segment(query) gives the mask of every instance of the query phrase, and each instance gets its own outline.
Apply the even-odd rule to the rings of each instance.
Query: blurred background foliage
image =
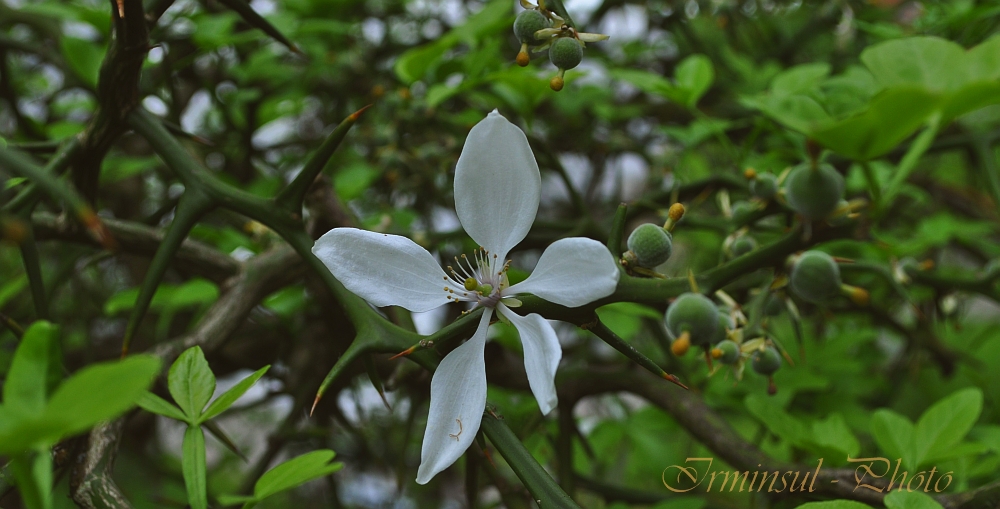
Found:
[[[784,312],[769,319],[769,329],[795,362],[776,373],[777,396],[766,396],[767,380],[750,372],[739,384],[726,370],[709,377],[702,358],[671,356],[661,320],[667,301],[654,306],[620,302],[597,311],[609,327],[686,384],[745,439],[779,461],[846,468],[848,456],[900,458],[911,467],[955,472],[949,493],[971,490],[996,480],[1000,471],[1000,265],[1000,197],[995,142],[1000,136],[997,51],[983,52],[981,88],[965,90],[965,63],[940,47],[867,59],[863,53],[882,42],[934,35],[968,49],[987,42],[1000,26],[1000,4],[993,1],[567,0],[565,6],[582,31],[609,34],[609,41],[588,44],[583,62],[557,94],[547,84],[555,70],[541,53],[524,69],[513,64],[519,45],[510,28],[519,7],[509,0],[204,0],[147,0],[151,42],[139,83],[141,105],[171,125],[189,152],[222,180],[259,196],[271,197],[293,177],[332,128],[350,114],[371,103],[306,198],[305,222],[314,237],[340,224],[405,235],[448,259],[472,248],[453,212],[452,175],[468,129],[495,107],[527,132],[542,171],[543,194],[539,220],[514,256],[525,269],[551,241],[572,234],[606,240],[617,203],[630,202],[629,226],[660,221],[666,207],[680,199],[689,214],[674,233],[674,256],[659,271],[674,278],[704,272],[725,260],[723,241],[745,224],[762,245],[781,238],[795,220],[779,207],[745,217],[746,167],[776,174],[807,159],[807,134],[833,150],[824,155],[847,179],[847,198],[868,198],[870,206],[848,235],[822,244],[821,249],[859,263],[842,265],[845,281],[870,289],[870,307],[843,301],[823,307],[800,303],[801,324]],[[220,424],[248,458],[246,462],[209,437],[209,497],[246,488],[275,460],[313,449],[333,448],[346,468],[260,507],[464,507],[469,475],[480,507],[529,507],[532,502],[502,459],[465,458],[425,487],[414,483],[431,377],[411,363],[375,356],[372,368],[385,383],[388,411],[360,363],[335,382],[310,419],[307,414],[320,381],[353,338],[353,330],[324,288],[295,264],[288,281],[254,306],[231,335],[206,354],[224,389],[267,363],[273,368]],[[807,499],[742,493],[670,493],[660,479],[665,467],[717,454],[661,405],[610,380],[631,362],[583,330],[562,326],[564,388],[589,372],[607,375],[609,390],[581,388],[570,419],[542,418],[532,396],[504,368],[517,365],[521,348],[512,329],[500,325],[488,353],[491,402],[540,463],[556,474],[560,458],[572,457],[574,496],[584,508],[795,507]],[[0,136],[44,163],[62,140],[84,133],[95,117],[99,71],[111,38],[110,3],[100,1],[4,0],[0,8]],[[44,198],[31,219],[52,320],[62,326],[65,363],[69,370],[116,355],[155,244],[109,252],[94,246],[66,225],[58,199]],[[271,230],[234,212],[218,210],[203,217],[189,238],[224,261],[198,264],[201,250],[171,266],[142,322],[133,352],[188,334],[227,290],[239,265],[284,244]],[[95,209],[110,222],[161,230],[170,224],[183,186],[141,137],[129,131],[117,140],[102,161]],[[178,450],[183,429],[164,419],[137,412],[126,424],[113,476],[136,507],[184,507]],[[0,313],[15,324],[38,319],[19,247],[0,242]],[[459,309],[414,316],[389,309],[390,319],[428,334],[457,317]],[[726,291],[745,304],[764,281],[765,269],[727,281]],[[927,69],[926,82],[902,69],[905,83],[887,84],[884,74],[907,62]],[[898,259],[933,260],[934,269],[899,279]],[[0,203],[11,203],[28,183],[6,173]],[[7,328],[0,332],[0,367],[7,365],[17,337]],[[937,401],[941,411],[969,422],[921,422]],[[983,396],[978,408],[952,398],[970,388]],[[900,418],[926,434],[904,439]],[[908,151],[923,135],[926,152]],[[933,454],[910,449],[935,442]],[[74,507],[68,497],[56,496],[58,506]],[[2,501],[16,508],[16,493]]]

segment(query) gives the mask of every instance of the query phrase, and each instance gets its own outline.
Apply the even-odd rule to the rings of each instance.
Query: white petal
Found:
[[[536,399],[543,414],[548,414],[557,405],[557,396],[555,384],[555,377],[562,353],[556,333],[548,322],[542,316],[533,313],[526,316],[520,316],[502,304],[497,307],[501,314],[509,320],[519,332],[524,351],[525,366],[530,387]]]
[[[426,311],[447,303],[445,273],[431,254],[408,238],[351,228],[334,228],[316,241],[312,251],[347,289],[376,306],[398,305],[415,312]]]
[[[524,133],[495,110],[470,131],[456,167],[455,184],[456,211],[465,230],[473,240],[503,260],[507,253],[527,235],[538,209],[541,184],[539,170]]]
[[[438,473],[450,466],[464,453],[474,440],[479,429],[486,402],[487,390],[484,351],[489,322],[493,314],[492,310],[486,309],[475,334],[467,341],[448,354],[440,363],[432,376],[430,407],[421,450],[421,461],[416,480],[420,484],[426,484]]]
[[[620,274],[617,263],[604,245],[592,239],[573,237],[559,240],[551,244],[542,254],[534,270],[528,278],[504,291],[504,295],[513,295],[517,293],[531,293],[548,301],[569,307],[577,307],[610,295],[615,291]]]

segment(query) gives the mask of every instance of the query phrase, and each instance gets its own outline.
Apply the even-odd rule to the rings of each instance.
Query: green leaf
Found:
[[[875,412],[871,421],[871,434],[887,458],[902,458],[908,469],[915,470],[916,465],[913,461],[912,447],[914,432],[914,426],[906,417],[887,409],[880,409]]]
[[[62,53],[73,72],[90,88],[95,89],[97,85],[100,67],[105,54],[105,48],[93,42],[70,37],[62,37],[59,42]]]
[[[993,81],[1000,80],[1000,35],[994,35],[993,37],[971,49],[966,53],[966,74],[969,80],[974,81]]]
[[[806,426],[800,421],[785,411],[774,399],[764,395],[755,393],[747,396],[744,401],[748,412],[761,421],[767,429],[776,436],[795,444],[799,444],[809,436]]]
[[[438,63],[448,50],[462,42],[473,45],[485,34],[493,32],[512,21],[513,16],[511,12],[509,3],[504,0],[494,0],[487,4],[478,12],[470,17],[461,25],[455,28],[434,42],[412,49],[404,53],[397,58],[393,69],[400,80],[409,85],[424,78],[428,71]]]
[[[809,436],[808,440],[821,448],[837,451],[841,453],[842,458],[851,457],[857,457],[860,451],[860,443],[851,431],[843,417],[840,413],[835,413],[822,420],[812,422],[812,432]]]
[[[23,502],[28,509],[50,509],[52,505],[52,458],[50,450],[46,447],[29,453],[23,453],[13,456],[9,465]]]
[[[338,170],[334,177],[334,187],[339,197],[344,201],[348,201],[358,197],[374,183],[379,177],[381,173],[378,169],[362,161],[358,161],[352,164],[346,165]]]
[[[940,97],[919,88],[894,88],[882,92],[875,96],[867,110],[862,113],[826,126],[819,126],[810,133],[817,140],[825,146],[845,156],[859,160],[868,160],[884,154],[891,150],[924,124],[941,103]]]
[[[451,46],[445,39],[440,39],[434,43],[414,48],[404,53],[397,58],[395,63],[393,69],[401,81],[407,84],[411,84],[422,79],[429,69],[433,65],[444,55]]]
[[[161,365],[159,358],[148,355],[136,355],[120,361],[100,363],[89,366],[79,371],[58,387],[49,402],[43,419],[58,427],[61,436],[66,436],[86,430],[98,422],[112,419],[128,410],[146,391],[160,371]]]
[[[190,306],[211,304],[217,300],[219,296],[219,290],[217,285],[205,279],[194,278],[177,287],[167,300],[163,303],[166,307],[181,308]]]
[[[928,495],[917,491],[910,492],[908,491],[895,490],[886,495],[883,501],[887,509],[942,509],[941,505]]]
[[[216,385],[216,379],[209,366],[200,347],[194,346],[184,351],[170,368],[168,376],[168,388],[175,401],[188,417],[188,422],[193,423],[197,422],[203,410],[214,392]]]
[[[201,416],[198,422],[204,422],[213,418],[229,408],[233,404],[268,371],[270,365],[267,365],[242,380],[213,401]]]
[[[184,422],[188,420],[179,408],[153,393],[147,391],[137,400],[137,406],[149,412],[167,417]]]
[[[961,442],[978,419],[983,407],[983,392],[977,388],[968,388],[956,392],[934,404],[921,416],[916,425],[914,439],[916,450],[915,464],[920,465],[937,456],[942,456]]]
[[[782,95],[805,94],[817,88],[830,73],[830,65],[827,63],[813,63],[792,67],[776,76],[773,80],[770,87],[771,94],[778,96]]]
[[[192,509],[207,509],[207,491],[205,445],[204,433],[199,425],[193,425],[188,427],[185,433],[182,449],[182,472],[188,496],[188,501]]]
[[[860,58],[880,83],[887,88],[902,85],[917,85],[931,91],[943,91],[956,88],[967,79],[964,72],[965,51],[959,44],[936,37],[913,37],[888,41],[869,47],[861,53]]]
[[[714,70],[710,59],[704,55],[696,54],[688,57],[679,64],[675,71],[676,86],[686,92],[686,98],[682,103],[689,107],[693,107],[709,88],[714,80]]]
[[[249,496],[221,495],[216,499],[224,506],[229,506],[247,504],[255,504],[257,500],[253,497]]]
[[[3,402],[8,411],[36,416],[42,414],[45,408],[47,379],[50,367],[50,351],[53,346],[57,346],[58,327],[48,322],[38,320],[24,334],[14,356],[3,386]]]
[[[645,71],[629,69],[614,69],[609,72],[612,78],[619,79],[630,83],[645,92],[666,97],[672,100],[679,96],[673,85],[670,81],[660,75]]]
[[[601,321],[610,329],[624,339],[630,340],[641,330],[642,318],[662,320],[662,313],[643,305],[627,302],[620,302],[601,306],[596,312]]]
[[[935,37],[913,37],[889,41],[871,47],[862,52],[861,59],[880,83],[885,87],[906,86],[918,86],[932,93],[940,94],[943,100],[939,106],[943,125],[963,114],[1000,101],[1000,73],[997,69],[996,55],[1000,47],[1000,39],[994,38],[968,51],[956,43]]]
[[[797,509],[871,509],[871,506],[863,503],[849,500],[830,500],[832,501],[812,502],[797,506]]]
[[[330,463],[336,455],[333,450],[317,450],[297,457],[280,464],[262,475],[255,485],[254,492],[254,498],[259,501],[278,493],[296,487],[312,480],[326,476],[341,469],[343,465],[342,463]]]

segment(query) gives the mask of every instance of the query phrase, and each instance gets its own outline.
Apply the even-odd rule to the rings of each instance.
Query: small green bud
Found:
[[[522,11],[518,14],[513,25],[515,34],[518,39],[522,44],[535,45],[541,44],[544,41],[536,39],[535,32],[546,28],[550,28],[550,24],[546,16],[537,10],[531,9]]]
[[[711,352],[712,358],[719,360],[724,364],[730,365],[736,363],[740,356],[740,348],[738,344],[731,340],[725,340],[718,343]]]
[[[813,221],[823,219],[830,215],[838,206],[844,195],[845,183],[843,178],[832,166],[824,164],[814,168],[808,164],[798,166],[789,173],[785,183],[786,199],[790,207],[808,220]]]
[[[702,294],[688,292],[681,295],[670,304],[665,316],[665,325],[671,337],[676,338],[680,336],[685,332],[689,333],[690,344],[706,346],[716,339],[720,322],[718,309],[710,299]]]
[[[793,266],[789,279],[789,284],[792,290],[803,299],[814,304],[822,304],[830,301],[842,293],[839,267],[830,255],[820,251],[807,251],[800,256]]]
[[[747,201],[738,201],[733,204],[731,209],[732,211],[732,217],[737,220],[740,220],[750,214],[754,211],[754,205]]]
[[[569,37],[561,37],[554,40],[551,45],[549,51],[550,60],[558,69],[566,70],[575,68],[582,60],[583,50],[581,45],[576,39]]]
[[[738,257],[757,249],[758,245],[757,241],[752,237],[748,235],[742,235],[733,241],[730,247],[733,258]]]
[[[628,249],[634,253],[638,265],[647,268],[653,268],[665,262],[672,254],[672,235],[656,224],[647,223],[641,225],[630,234],[627,241]]]
[[[784,301],[779,297],[773,294],[768,296],[764,306],[764,314],[767,316],[779,316],[786,308]]]
[[[776,195],[778,188],[776,176],[770,173],[759,173],[749,182],[749,190],[751,194],[758,198],[767,200],[771,199]]]
[[[776,372],[780,367],[782,363],[781,356],[775,347],[771,346],[766,346],[763,350],[759,350],[754,353],[751,358],[751,364],[754,371],[765,376],[769,376]]]

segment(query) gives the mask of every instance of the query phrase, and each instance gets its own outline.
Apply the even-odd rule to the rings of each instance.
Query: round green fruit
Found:
[[[794,210],[810,221],[822,219],[831,214],[837,207],[843,197],[845,185],[844,179],[832,166],[824,164],[814,168],[806,163],[797,167],[790,172],[785,182],[785,194],[788,205]]]
[[[554,40],[551,45],[549,51],[550,62],[558,68],[564,70],[573,69],[582,62],[583,50],[580,44],[576,39],[569,37],[561,37]]]
[[[635,256],[639,266],[652,269],[668,260],[672,252],[672,235],[657,224],[647,223],[641,225],[630,234],[627,240],[627,247]]]
[[[736,363],[740,356],[740,348],[738,344],[730,340],[725,340],[716,344],[711,353],[713,358],[717,359],[724,364],[730,365]]]
[[[831,256],[821,251],[807,251],[800,256],[793,266],[789,279],[789,285],[796,294],[806,301],[816,304],[822,304],[828,302],[841,294],[841,280],[839,268]]]
[[[758,247],[758,243],[753,237],[746,235],[742,235],[734,240],[730,246],[730,250],[734,258],[748,253],[754,250]]]
[[[770,294],[767,299],[764,306],[764,314],[767,316],[777,316],[787,309],[783,299],[773,294]]]
[[[762,375],[769,376],[776,372],[780,367],[782,362],[780,354],[774,346],[766,346],[763,350],[759,350],[754,353],[751,358],[752,369]]]
[[[776,195],[778,188],[777,180],[776,176],[770,173],[759,173],[749,184],[749,191],[755,197],[767,200],[771,199]]]
[[[550,24],[545,15],[538,11],[533,9],[521,11],[516,18],[514,24],[514,32],[519,41],[523,44],[534,45],[541,44],[543,41],[536,39],[534,34],[539,30],[550,28]]]
[[[690,344],[695,345],[708,346],[713,340],[718,338],[718,330],[721,326],[718,309],[712,301],[702,294],[688,292],[679,296],[669,307],[665,316],[665,324],[669,334],[673,338],[678,338],[688,332]]]
[[[754,209],[753,205],[747,201],[738,201],[732,204],[732,214],[734,218],[738,218],[750,214]]]
[[[714,344],[727,339],[727,329],[732,330],[736,328],[736,325],[730,314],[720,309],[718,318],[719,324],[715,337],[709,342]]]

